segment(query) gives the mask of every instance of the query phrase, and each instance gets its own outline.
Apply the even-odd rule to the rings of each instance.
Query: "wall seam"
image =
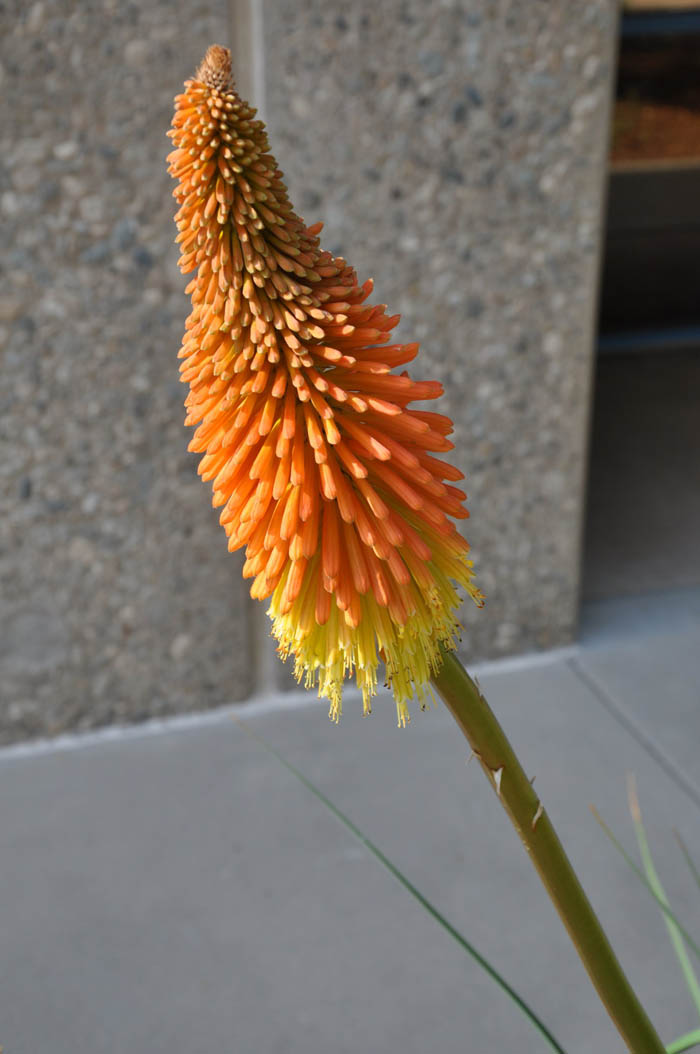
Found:
[[[229,23],[234,79],[242,97],[257,107],[259,116],[264,120],[265,85],[263,51],[263,0],[228,0]],[[270,623],[263,602],[248,600],[248,620],[250,647],[250,666],[252,673],[252,696],[266,696],[279,690],[279,667],[274,643],[270,633]]]

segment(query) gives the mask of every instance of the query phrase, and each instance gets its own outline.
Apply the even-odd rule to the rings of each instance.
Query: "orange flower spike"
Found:
[[[200,475],[211,482],[231,551],[245,546],[245,577],[254,577],[251,596],[270,600],[269,614],[282,657],[294,656],[296,676],[330,700],[331,717],[340,717],[343,680],[354,672],[368,714],[381,660],[394,695],[400,724],[409,721],[408,702],[413,697],[424,707],[430,678],[440,665],[439,645],[454,646],[461,587],[480,607],[484,599],[473,583],[467,544],[447,517],[466,517],[462,492],[449,484],[463,478],[460,471],[431,455],[451,449],[452,422],[441,414],[407,409],[411,402],[437,399],[442,385],[393,371],[416,358],[418,344],[387,343],[399,317],[386,315],[386,305],[370,303],[373,281],[359,285],[353,268],[319,247],[320,223],[307,227],[293,210],[262,124],[235,91],[229,50],[213,45],[175,103],[169,171],[174,178],[181,272],[195,275],[186,287],[193,300],[180,355],[182,380],[190,386],[187,423],[198,426],[189,448],[202,455]]]

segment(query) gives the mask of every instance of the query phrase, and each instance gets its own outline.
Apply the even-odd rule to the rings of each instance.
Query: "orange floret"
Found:
[[[354,673],[369,713],[381,656],[402,724],[408,720],[408,700],[415,696],[423,706],[430,677],[439,665],[439,644],[454,645],[461,586],[480,606],[483,598],[473,583],[469,547],[449,517],[467,517],[463,492],[443,480],[461,480],[458,470],[427,453],[448,451],[452,423],[443,415],[407,409],[412,401],[438,398],[442,386],[391,372],[416,357],[417,344],[387,344],[399,316],[387,316],[385,305],[370,304],[371,280],[359,285],[353,268],[319,247],[320,223],[308,228],[293,210],[261,121],[235,91],[229,50],[214,45],[175,103],[169,171],[175,177],[181,272],[195,274],[187,288],[193,302],[180,354],[182,380],[189,384],[186,424],[198,425],[188,449],[202,454],[198,473],[210,482],[231,551],[245,546],[244,576],[253,578],[251,597],[270,600],[269,613],[282,658],[293,655],[296,675],[329,699],[333,718],[340,716],[343,680]]]

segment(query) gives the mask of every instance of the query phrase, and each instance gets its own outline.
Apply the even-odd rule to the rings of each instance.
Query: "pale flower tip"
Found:
[[[397,715],[397,727],[405,729],[411,720],[406,701],[396,701]]]
[[[219,45],[212,45],[208,49],[195,75],[195,79],[204,83],[208,87],[220,92],[234,90],[234,82],[232,72],[232,61],[230,49]]]

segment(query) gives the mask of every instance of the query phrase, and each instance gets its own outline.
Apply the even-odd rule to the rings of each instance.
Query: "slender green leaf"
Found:
[[[336,817],[399,882],[467,953],[501,988],[513,1001],[558,1054],[567,1054],[546,1026],[524,1000],[477,950],[383,853],[324,793],[278,751],[234,714],[233,719],[244,732],[274,757]]]
[[[657,895],[644,874],[621,845],[594,806],[590,806],[591,811],[603,830],[630,867],[637,875],[656,901],[666,917],[670,918],[676,925],[685,940],[697,958],[700,959],[700,947],[682,925],[672,911]]]
[[[667,1054],[680,1054],[693,1048],[700,1045],[700,1029],[688,1033],[680,1037],[666,1046]]]
[[[647,879],[657,898],[669,910],[670,904],[655,867],[645,830],[633,775],[628,773],[628,794],[629,806],[638,843],[640,854]],[[668,914],[664,914],[664,918],[672,945],[689,991],[699,1016],[700,1014],[700,986],[689,959],[678,925]]]

